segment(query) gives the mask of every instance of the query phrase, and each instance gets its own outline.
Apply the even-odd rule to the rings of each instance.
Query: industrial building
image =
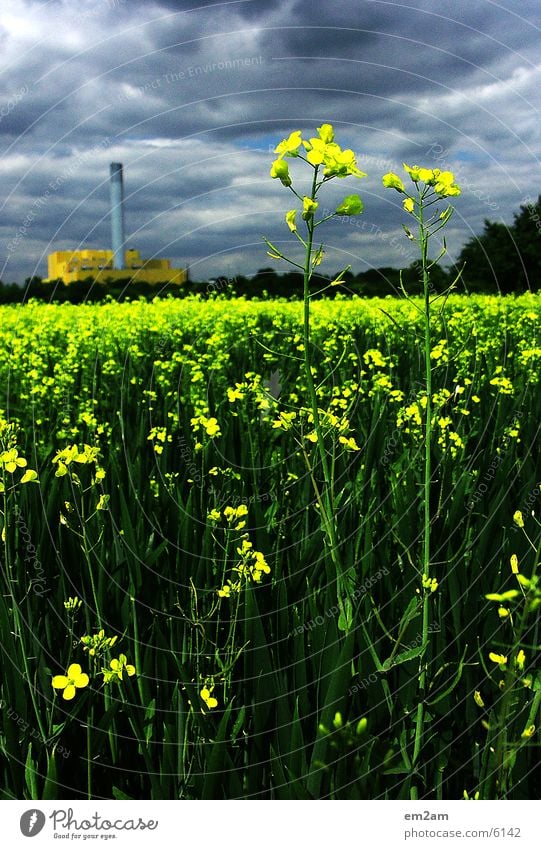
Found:
[[[124,215],[123,167],[121,163],[111,163],[110,170],[111,224],[112,249],[101,250],[89,249],[70,251],[56,251],[48,256],[48,276],[43,282],[54,283],[60,280],[66,285],[79,281],[91,279],[99,283],[112,284],[132,281],[153,284],[163,284],[168,283],[180,285],[186,282],[188,278],[187,269],[172,268],[169,259],[142,259],[138,250],[125,248]]]

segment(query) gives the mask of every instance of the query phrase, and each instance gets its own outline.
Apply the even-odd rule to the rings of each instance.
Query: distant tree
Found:
[[[516,244],[519,250],[524,284],[524,288],[534,291],[539,291],[541,287],[541,194],[535,203],[520,206],[520,214],[516,214],[513,228]]]
[[[17,283],[6,284],[0,281],[0,304],[9,304],[18,303],[21,302],[23,290]]]
[[[482,234],[469,240],[463,248],[456,264],[457,269],[464,265],[463,279],[469,291],[499,291],[503,294],[528,290],[537,291],[541,288],[541,195],[536,203],[520,207],[520,212],[514,215],[514,223],[510,226],[498,222],[484,221],[484,230]]]

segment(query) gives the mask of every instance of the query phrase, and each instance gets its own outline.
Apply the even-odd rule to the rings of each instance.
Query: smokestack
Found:
[[[113,268],[119,270],[124,267],[124,245],[125,241],[124,228],[124,214],[123,203],[124,199],[123,182],[123,167],[121,163],[111,163],[110,168],[110,189],[111,211],[111,222],[113,261]]]

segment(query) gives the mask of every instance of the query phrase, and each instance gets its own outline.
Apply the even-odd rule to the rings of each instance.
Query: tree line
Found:
[[[513,224],[507,225],[485,219],[482,234],[473,237],[464,245],[455,264],[447,268],[437,265],[431,269],[431,281],[435,291],[444,291],[460,272],[457,291],[475,293],[516,293],[541,290],[541,194],[535,202],[526,202],[514,216]],[[95,283],[92,278],[65,286],[61,284],[46,284],[38,277],[27,278],[24,286],[0,283],[0,304],[19,303],[32,298],[58,302],[98,302],[107,299],[118,301],[169,295],[181,298],[197,292],[204,297],[226,296],[303,298],[303,275],[296,272],[278,274],[274,268],[262,268],[253,276],[218,277],[208,281],[188,281],[183,287],[170,284],[152,285],[137,281],[113,285]],[[310,283],[313,296],[333,297],[338,292],[366,297],[373,297],[399,294],[402,285],[409,294],[421,293],[420,265],[416,262],[404,269],[382,267],[355,273],[347,271],[342,275],[343,285],[328,287],[333,277],[314,275]]]

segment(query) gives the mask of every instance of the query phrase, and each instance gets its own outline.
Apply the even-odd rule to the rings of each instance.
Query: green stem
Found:
[[[91,708],[86,730],[87,756],[87,797],[89,801],[92,800],[92,741],[93,719],[93,708]]]
[[[424,347],[426,399],[424,435],[425,447],[423,492],[424,496],[423,539],[423,575],[428,582],[431,576],[431,513],[430,502],[431,490],[432,400],[431,333],[431,320],[430,281],[428,267],[428,244],[429,234],[424,224],[423,215],[423,195],[421,195],[419,205],[419,239],[423,277],[424,313]],[[424,735],[425,703],[428,668],[427,652],[429,641],[430,613],[430,589],[423,586],[422,631],[422,651],[419,662],[417,702],[412,763],[412,767],[416,769],[421,755]],[[418,791],[415,785],[411,789],[411,799],[418,799]]]
[[[99,631],[102,629],[102,620],[98,595],[96,588],[91,558],[91,549],[88,545],[86,528],[87,524],[84,507],[84,491],[81,490],[80,510],[81,532],[82,549],[85,560],[87,566],[90,579],[98,626]],[[72,479],[71,483],[73,488],[74,483]]]
[[[493,790],[495,785],[496,798],[505,798],[507,791],[507,762],[505,757],[508,744],[510,721],[509,715],[514,691],[516,658],[527,630],[527,623],[532,592],[532,587],[535,587],[537,570],[541,556],[541,538],[540,538],[530,580],[531,584],[524,599],[521,614],[514,635],[514,644],[508,658],[504,680],[504,689],[498,712],[496,740],[493,745],[494,749],[493,758],[494,768],[490,770],[483,789],[482,798],[487,799],[494,798]],[[533,708],[537,709],[539,702],[535,693]],[[533,723],[532,712],[535,717],[535,710],[532,710],[527,724]]]
[[[312,259],[313,241],[315,226],[313,216],[306,220],[308,233],[303,274],[304,287],[303,291],[304,297],[304,366],[315,431],[317,436],[317,448],[322,468],[324,480],[320,509],[322,510],[322,522],[327,534],[331,557],[336,569],[338,604],[345,630],[349,630],[349,617],[344,606],[342,568],[339,553],[339,545],[332,496],[332,476],[325,450],[316,390],[311,369],[310,298],[310,290],[309,286],[312,273]],[[318,166],[314,170],[311,198],[313,201],[317,192],[317,182]]]
[[[18,638],[21,651],[20,656],[24,669],[24,679],[28,684],[34,714],[43,742],[47,741],[47,733],[37,703],[35,691],[35,685],[32,681],[28,659],[32,652],[28,651],[26,647],[25,634],[21,620],[18,602],[15,597],[14,587],[17,582],[14,575],[9,548],[7,527],[8,511],[7,480],[3,472],[4,493],[3,502],[3,529],[5,568],[7,590],[12,602],[13,619],[14,631]]]

